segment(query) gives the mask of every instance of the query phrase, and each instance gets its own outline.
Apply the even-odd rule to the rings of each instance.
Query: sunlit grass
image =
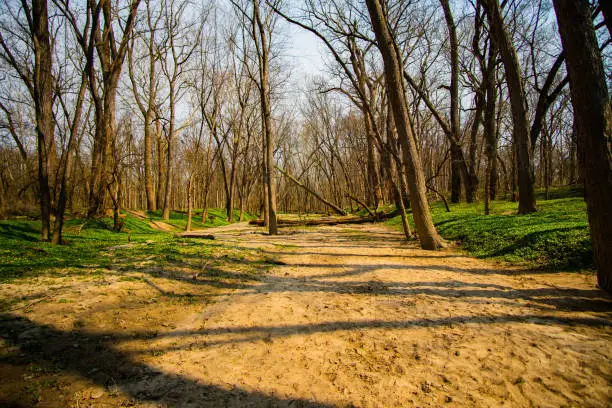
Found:
[[[496,201],[491,204],[491,215],[485,217],[483,203],[471,204],[451,204],[451,212],[447,213],[442,203],[432,203],[432,216],[437,230],[445,239],[457,242],[472,255],[481,258],[491,258],[515,264],[546,269],[579,269],[591,267],[593,260],[585,203],[583,199],[575,190],[565,189],[557,189],[550,194],[551,200],[538,199],[538,212],[525,215],[518,215],[518,203]],[[401,220],[397,217],[387,222],[401,229]]]
[[[154,212],[149,219],[144,219],[128,214],[123,219],[124,224],[121,232],[112,232],[112,221],[109,217],[93,220],[83,219],[68,219],[65,224],[64,233],[65,244],[57,246],[40,241],[40,221],[20,220],[8,220],[0,221],[0,282],[6,282],[19,277],[31,277],[43,274],[62,274],[99,273],[109,268],[113,260],[107,252],[108,248],[119,245],[144,243],[148,245],[135,245],[125,250],[119,250],[120,255],[125,256],[129,255],[134,259],[145,257],[153,257],[160,264],[175,261],[187,247],[191,247],[192,243],[188,245],[179,238],[174,237],[173,232],[159,231],[151,226],[151,220],[161,220],[161,213]],[[192,225],[192,229],[205,228],[227,224],[224,210],[213,209],[208,211],[211,216],[204,225],[195,215]],[[181,231],[186,226],[187,214],[172,211],[169,223]],[[203,243],[197,240],[198,254],[205,255],[208,251]]]
[[[202,209],[196,209],[193,211],[191,229],[197,229],[221,226],[228,225],[227,217],[225,209],[215,208],[208,209],[208,214],[206,222],[202,224]],[[186,227],[187,219],[187,211],[170,211],[169,221],[162,218],[162,211],[160,210],[146,212],[147,216],[156,221],[160,221],[170,225],[182,231]],[[245,212],[243,215],[245,221],[255,218],[253,215]],[[240,213],[238,209],[233,211],[234,221],[238,221]]]

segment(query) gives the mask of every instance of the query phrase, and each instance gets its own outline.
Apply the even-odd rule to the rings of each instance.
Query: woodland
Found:
[[[0,9],[0,406],[441,406],[610,406],[612,365],[608,351],[612,335],[612,123],[612,2],[587,0],[1,0]]]

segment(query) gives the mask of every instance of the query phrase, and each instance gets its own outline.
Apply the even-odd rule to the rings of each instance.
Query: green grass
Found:
[[[34,276],[43,271],[60,273],[62,269],[70,268],[72,273],[76,273],[80,270],[105,269],[110,265],[110,258],[103,253],[105,249],[114,245],[124,244],[128,242],[128,232],[112,232],[112,220],[108,219],[85,220],[81,219],[66,220],[64,231],[65,245],[54,245],[40,241],[40,221],[9,220],[0,222],[0,281],[5,281],[24,276]],[[171,238],[169,234],[163,234],[151,228],[146,220],[140,220],[128,216],[125,220],[126,228],[130,229],[131,242],[140,242],[150,240],[158,241]]]
[[[456,241],[470,254],[479,258],[490,258],[516,265],[549,270],[574,270],[592,267],[593,255],[588,226],[585,202],[578,191],[566,189],[556,189],[550,193],[551,200],[545,200],[539,194],[538,201],[538,213],[517,216],[518,203],[496,201],[491,204],[491,215],[485,217],[483,203],[451,205],[451,212],[447,213],[442,203],[432,203],[432,216],[438,232],[447,240]],[[401,229],[401,219],[397,217],[387,222]]]
[[[225,209],[212,208],[208,210],[208,219],[206,223],[201,223],[202,209],[195,209],[192,216],[192,229],[197,229],[221,226],[228,225]],[[187,221],[187,211],[171,211],[170,214],[169,220],[164,220],[162,217],[162,211],[160,210],[146,212],[147,216],[156,221],[160,221],[173,226],[181,230],[185,228]],[[256,217],[248,213],[244,213],[244,220],[248,221]],[[239,220],[239,210],[234,210],[233,214],[235,222]]]
[[[193,245],[198,254],[205,255],[209,252],[206,245],[199,240],[186,241],[170,233],[157,230],[151,227],[150,220],[161,220],[161,213],[152,213],[150,219],[142,219],[128,214],[124,219],[124,226],[122,232],[112,232],[112,219],[106,218],[93,220],[73,219],[66,221],[64,231],[65,245],[54,245],[40,241],[40,221],[16,220],[0,220],[0,282],[7,282],[20,277],[32,277],[41,275],[90,274],[94,271],[99,274],[108,269],[117,255],[134,259],[147,257],[152,259],[158,264],[181,261],[184,250]],[[226,225],[224,210],[214,209],[208,211],[214,217],[203,225],[195,216],[192,225],[192,229]],[[172,212],[170,220],[166,222],[176,227],[179,232],[185,228],[187,216],[180,212]],[[144,244],[119,249],[110,256],[107,248],[128,243],[128,239],[133,244]]]

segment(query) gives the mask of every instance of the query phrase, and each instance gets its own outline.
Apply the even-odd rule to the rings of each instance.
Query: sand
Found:
[[[86,281],[60,287],[57,296],[69,297],[93,314],[83,317],[83,327],[76,332],[72,309],[58,312],[60,305],[45,302],[4,314],[0,324],[4,339],[0,364],[0,384],[0,403],[16,404],[14,391],[26,387],[32,361],[46,361],[57,365],[56,373],[33,374],[36,382],[55,376],[64,386],[56,390],[42,387],[37,401],[22,402],[23,406],[166,406],[170,407],[273,406],[403,407],[407,406],[524,407],[612,407],[612,303],[609,296],[596,288],[593,273],[524,271],[470,258],[451,248],[436,252],[420,250],[415,242],[405,243],[399,233],[383,226],[365,225],[285,229],[280,236],[270,237],[243,223],[203,232],[215,235],[216,242],[264,255],[266,271],[253,280],[238,271],[227,270],[226,280],[208,280],[205,270],[194,279],[144,279],[135,283],[109,277],[103,287],[107,297],[93,306],[102,289]],[[124,292],[131,289],[134,299],[146,299],[160,292],[179,294],[187,291],[197,301],[143,303],[125,318],[118,318],[112,305],[125,305]],[[28,341],[38,345],[29,351]]]

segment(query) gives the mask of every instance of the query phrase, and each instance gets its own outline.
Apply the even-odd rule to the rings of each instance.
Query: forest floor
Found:
[[[0,297],[6,299],[0,319],[0,406],[76,407],[155,406],[180,407],[220,406],[363,407],[425,406],[604,407],[612,406],[612,300],[596,287],[593,272],[551,272],[514,269],[464,256],[452,248],[434,252],[420,250],[415,242],[406,243],[399,232],[377,224],[284,229],[279,236],[269,236],[243,223],[202,231],[215,236],[215,241],[181,239],[174,244],[186,251],[167,255],[173,263],[154,263],[145,242],[122,245],[107,249],[112,265],[103,273],[23,278],[0,286]]]

